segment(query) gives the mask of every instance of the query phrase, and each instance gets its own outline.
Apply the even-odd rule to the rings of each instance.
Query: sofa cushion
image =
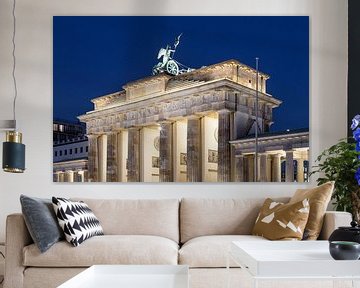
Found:
[[[304,231],[309,215],[309,203],[308,198],[295,203],[288,203],[286,204],[267,198],[264,203],[260,211],[252,232],[253,235],[262,236],[270,240],[301,240],[303,236]]]
[[[227,258],[230,247],[232,241],[269,241],[262,237],[249,235],[216,235],[212,236],[203,236],[192,239],[185,243],[179,251],[179,264],[184,265],[188,265],[191,267],[202,268],[211,267],[215,268],[226,267],[227,263]],[[235,262],[231,260],[229,265],[232,267],[240,267]]]
[[[53,206],[60,226],[63,230],[65,235],[65,239],[74,246],[78,246],[88,239],[95,236],[103,235],[103,230],[101,226],[99,221],[91,210],[85,202],[71,201],[64,198],[52,197]]]
[[[64,234],[58,223],[53,207],[51,199],[43,199],[21,195],[20,200],[23,216],[27,227],[30,234],[34,242],[38,247],[41,252],[45,252],[53,245],[60,240],[64,238]]]
[[[155,236],[127,235],[105,235],[103,236],[96,236],[88,240],[76,248],[67,242],[63,241],[57,243],[50,249],[42,254],[40,252],[34,244],[24,247],[23,254],[23,261],[25,266],[48,267],[86,267],[97,264],[141,264],[145,265],[152,264],[167,264],[176,265],[178,258],[178,244],[171,240],[163,237]]]
[[[251,232],[261,206],[262,206],[264,199],[202,199],[186,198],[181,200],[180,213],[180,220],[181,242],[184,243],[189,240],[196,237],[210,235],[249,235]],[[283,198],[278,201],[288,201],[288,198]]]
[[[298,189],[290,200],[290,203],[294,203],[302,200],[306,198],[309,199],[310,207],[310,211],[308,221],[305,228],[304,240],[315,240],[319,237],[323,224],[324,216],[328,205],[331,199],[332,194],[334,187],[334,181],[330,181],[323,184],[317,187],[309,189]]]
[[[102,226],[105,235],[150,235],[166,237],[177,242],[179,241],[179,199],[141,199],[137,200],[123,199],[81,199],[77,198],[73,200],[81,200],[85,202],[93,212],[99,220]]]

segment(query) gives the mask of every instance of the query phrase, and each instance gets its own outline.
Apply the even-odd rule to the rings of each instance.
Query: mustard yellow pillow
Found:
[[[253,235],[262,236],[270,240],[301,240],[303,236],[304,231],[309,215],[309,203],[307,199],[295,203],[291,203],[286,204],[274,201],[268,197],[265,201],[260,211],[252,232]]]
[[[317,187],[310,189],[298,189],[294,195],[291,199],[289,203],[294,203],[308,198],[310,206],[310,211],[308,221],[305,228],[304,240],[316,240],[320,233],[322,228],[325,212],[330,201],[334,187],[334,181],[323,184]]]

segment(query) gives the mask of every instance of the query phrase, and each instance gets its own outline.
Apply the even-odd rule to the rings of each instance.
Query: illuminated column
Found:
[[[91,182],[97,182],[98,180],[98,145],[97,140],[98,136],[96,135],[88,135],[88,143],[89,147],[88,154],[88,180]]]
[[[84,182],[88,182],[89,181],[88,174],[88,170],[85,170],[83,171],[84,173],[83,172]]]
[[[230,122],[231,112],[228,110],[222,110],[218,112],[218,178],[217,176],[218,182],[231,182],[231,155],[230,142],[229,144],[231,132]]]
[[[59,182],[65,182],[65,172],[59,172]]]
[[[294,182],[294,166],[293,162],[294,158],[293,156],[293,152],[291,149],[290,151],[286,151],[286,182]]]
[[[260,182],[266,182],[268,181],[267,176],[267,155],[266,153],[262,153],[260,154],[259,155],[259,170],[260,174],[259,176]]]
[[[302,182],[300,183],[304,182],[304,159],[302,158],[298,159],[297,160],[297,182]]]
[[[248,175],[247,180],[249,182],[254,182],[254,175],[255,155],[253,154],[246,156],[247,160],[247,173]]]
[[[159,162],[160,166],[159,173],[159,178],[160,182],[173,182],[173,134],[172,132],[173,126],[171,122],[161,122],[160,125],[160,129],[159,152]]]
[[[123,160],[124,162],[126,158],[126,154],[124,157],[123,152],[123,141],[124,141],[123,137],[124,133],[123,131],[119,131],[117,134],[117,175],[117,181],[122,182],[123,177],[124,175],[122,174],[126,174],[126,171],[124,171],[123,166]]]
[[[238,182],[245,182],[245,159],[244,155],[236,155],[235,158],[236,171],[235,176],[235,181]]]
[[[85,182],[84,171],[82,170],[78,170],[76,173],[76,179],[77,177],[76,182]]]
[[[129,128],[128,133],[128,178],[128,182],[139,182],[140,180],[140,129],[136,127],[132,127],[134,128]]]
[[[107,177],[107,135],[103,134],[104,135],[99,136],[98,141],[98,181],[101,182],[106,182],[107,180],[106,175]]]
[[[118,167],[117,158],[118,151],[117,150],[117,132],[107,134],[107,182],[116,182],[118,181],[117,172]]]
[[[74,172],[72,170],[69,170],[65,171],[65,182],[74,182]]]
[[[187,182],[201,182],[201,141],[201,121],[200,117],[192,116],[187,119]]]
[[[272,169],[272,182],[281,182],[281,154],[275,154],[274,156],[273,154]]]
[[[60,182],[60,172],[56,171],[58,172],[54,172],[53,175],[53,182]]]

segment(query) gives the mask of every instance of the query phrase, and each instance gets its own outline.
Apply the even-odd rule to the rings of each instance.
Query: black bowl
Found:
[[[360,244],[356,242],[340,241],[331,241],[329,247],[330,253],[332,257],[336,260],[358,260],[360,256]]]

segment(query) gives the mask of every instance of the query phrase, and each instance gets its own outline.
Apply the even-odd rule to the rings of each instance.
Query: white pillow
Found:
[[[100,235],[104,235],[103,230],[98,219],[96,217],[90,208],[83,202],[75,202],[64,198],[52,197],[52,201],[54,209],[58,222],[60,226],[64,232],[66,240],[75,246],[78,246],[86,240],[94,236]]]

